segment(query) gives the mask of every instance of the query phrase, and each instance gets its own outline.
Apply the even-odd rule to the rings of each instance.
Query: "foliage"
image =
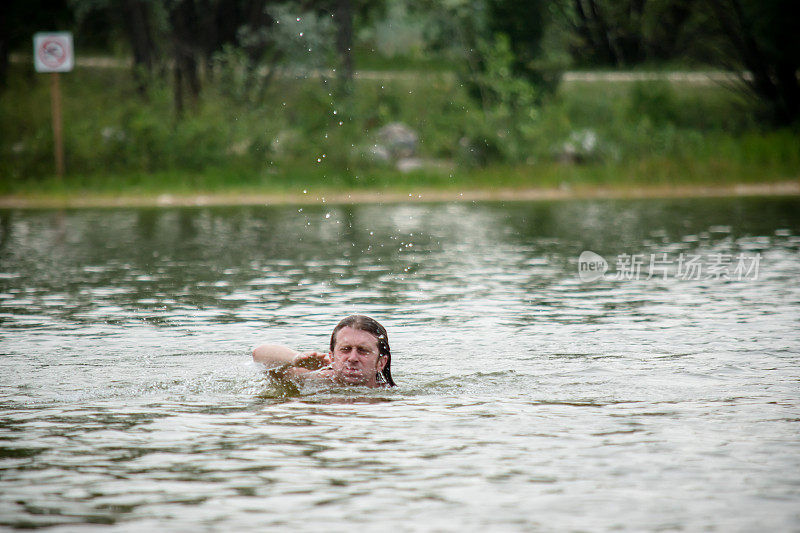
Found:
[[[470,81],[478,90],[483,108],[483,115],[473,114],[467,135],[462,142],[467,150],[468,159],[474,163],[482,164],[492,160],[523,161],[530,150],[528,145],[538,117],[537,95],[534,86],[525,79],[516,75],[514,71],[515,56],[512,51],[510,40],[507,35],[501,33],[497,35],[493,42],[479,42],[478,48],[483,60],[483,70],[472,75]]]
[[[420,155],[475,176],[496,165],[533,170],[566,168],[565,174],[588,172],[577,168],[642,168],[665,179],[693,165],[743,176],[761,160],[774,175],[797,176],[797,130],[781,129],[763,134],[764,124],[783,126],[797,122],[800,104],[797,76],[800,47],[788,0],[555,0],[518,3],[510,0],[315,0],[129,0],[120,5],[109,0],[32,0],[30,7],[53,7],[52,23],[81,30],[76,40],[108,52],[127,46],[135,61],[134,77],[117,70],[80,69],[64,77],[67,166],[73,181],[81,176],[101,188],[108,173],[136,176],[172,175],[186,188],[200,184],[198,176],[214,176],[206,185],[223,188],[230,180],[253,187],[281,187],[307,179],[331,186],[368,186],[401,179],[391,166],[370,157],[378,128],[391,122],[403,122],[420,134]],[[0,104],[0,170],[6,190],[37,186],[51,173],[52,137],[46,84],[27,67],[14,69]],[[758,104],[716,87],[686,87],[664,82],[559,86],[558,46],[570,50],[578,65],[646,66],[654,61],[705,61],[737,71],[748,69],[753,75],[743,78]],[[334,72],[349,74],[352,46],[360,58],[389,72],[339,83]],[[0,43],[11,43],[30,51],[30,38],[13,28]],[[431,171],[419,175],[440,184],[457,181],[447,173]],[[14,1],[2,8],[17,19],[29,11]],[[18,26],[28,31],[33,27],[21,19]]]
[[[550,61],[547,55],[543,53],[542,44],[546,29],[551,22],[548,7],[549,2],[542,0],[529,0],[525,2],[518,2],[514,0],[488,0],[488,30],[493,37],[502,36],[507,40],[511,54],[510,65],[513,73],[534,85],[539,92],[552,92],[556,87],[560,73],[559,66]]]
[[[664,81],[649,82],[637,82],[633,84],[630,93],[629,111],[632,119],[647,117],[652,123],[660,125],[674,123],[677,117],[677,113],[674,90],[668,82]]]
[[[427,50],[432,32],[436,31],[432,18],[418,11],[411,2],[403,1],[396,1],[389,4],[383,14],[374,23],[361,28],[358,36],[361,41],[369,42],[377,53],[384,58],[405,57],[422,58]]]
[[[789,15],[796,4],[788,0],[711,0],[705,3],[694,0],[557,0],[552,3],[558,15],[554,20],[567,35],[572,56],[579,66],[599,66],[630,67],[679,62],[683,64],[704,64],[738,73],[749,72],[742,76],[742,86],[763,103],[768,121],[777,125],[788,125],[800,119],[800,85],[797,74],[800,64],[800,36],[795,18]]]
[[[335,97],[326,79],[278,76],[263,95],[245,99],[231,95],[223,78],[207,86],[192,115],[179,119],[171,115],[171,90],[167,84],[152,85],[144,102],[136,97],[135,82],[122,70],[80,68],[63,78],[67,166],[66,187],[73,191],[128,192],[258,190],[266,191],[351,188],[544,186],[565,184],[725,182],[796,178],[800,169],[800,138],[790,130],[761,132],[753,105],[718,86],[679,85],[663,83],[567,83],[541,107],[530,106],[532,86],[510,75],[508,42],[498,38],[492,45],[486,83],[493,103],[485,110],[451,74],[411,75],[390,79],[358,80],[350,97]],[[0,105],[0,122],[6,125],[0,138],[0,170],[3,192],[54,190],[48,86],[46,78],[16,74]],[[403,122],[420,134],[419,157],[446,163],[442,171],[434,167],[404,174],[368,156],[380,127],[391,122]],[[571,143],[577,150],[571,153],[564,148]]]
[[[335,53],[335,28],[329,14],[301,10],[298,6],[286,3],[266,6],[266,12],[274,23],[267,27],[241,27],[238,33],[239,46],[227,44],[213,55],[212,64],[222,79],[221,87],[230,96],[250,102],[260,100],[276,76],[312,76],[324,70],[331,63]],[[249,48],[270,51],[256,56],[247,52]]]
[[[720,31],[726,41],[726,46],[719,51],[719,60],[730,68],[749,71],[751,77],[742,79],[752,93],[768,106],[771,122],[781,125],[787,125],[800,120],[800,83],[797,78],[800,67],[800,35],[798,31],[796,18],[789,15],[796,6],[796,2],[785,0],[713,0],[708,3]]]
[[[691,54],[696,37],[696,0],[557,0],[551,3],[557,15],[556,20],[571,36],[571,52],[579,65],[594,65],[633,66],[648,62],[669,60],[678,56]]]
[[[139,94],[146,95],[148,86],[167,78],[172,86],[173,106],[178,115],[192,108],[205,84],[211,84],[218,68],[235,84],[230,91],[251,99],[261,97],[278,72],[318,70],[336,72],[344,93],[351,87],[356,56],[363,68],[439,68],[462,73],[467,84],[488,72],[491,51],[499,38],[509,45],[511,74],[532,84],[537,105],[556,90],[561,70],[570,62],[581,68],[618,67],[710,66],[738,72],[749,71],[740,84],[763,103],[765,119],[778,126],[794,123],[800,115],[800,86],[796,77],[800,62],[800,39],[790,0],[531,0],[523,2],[512,0],[130,0],[32,0],[0,3],[0,87],[6,78],[8,55],[12,50],[29,52],[32,32],[46,27],[76,30],[76,46],[101,53],[130,54],[134,61],[133,74]],[[472,84],[473,97],[483,98],[486,92]]]

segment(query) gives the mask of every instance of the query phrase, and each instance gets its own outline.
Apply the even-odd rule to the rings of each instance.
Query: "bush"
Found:
[[[265,91],[241,97],[222,76],[207,84],[196,106],[180,120],[173,114],[171,96],[166,86],[154,86],[145,99],[138,95],[127,71],[79,69],[64,77],[64,126],[68,184],[72,187],[96,190],[218,190],[233,187],[301,190],[310,187],[385,187],[413,184],[440,186],[488,186],[538,183],[695,180],[706,179],[711,181],[795,178],[800,167],[800,142],[795,130],[764,131],[754,126],[752,110],[721,88],[661,84],[571,83],[538,105],[534,88],[511,72],[508,40],[500,37],[486,45],[487,70],[476,78],[488,97],[484,108],[454,74],[413,72],[380,79],[357,79],[351,95],[336,94],[326,77],[277,77]],[[53,162],[48,83],[44,76],[28,77],[18,69],[0,103],[0,183],[4,193],[52,186]],[[402,122],[417,132],[421,157],[454,160],[459,164],[454,173],[417,172],[401,175],[390,165],[363,156],[377,140],[377,130],[390,122]],[[566,144],[571,144],[574,156],[562,158]]]
[[[675,94],[669,82],[665,81],[656,81],[652,82],[635,82],[629,93],[629,104],[628,111],[632,120],[636,121],[645,118],[658,125],[673,124],[676,120],[677,114]]]

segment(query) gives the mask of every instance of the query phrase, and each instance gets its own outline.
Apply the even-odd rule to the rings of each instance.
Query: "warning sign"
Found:
[[[38,72],[68,72],[72,70],[74,65],[74,58],[72,42],[72,34],[68,32],[59,32],[57,33],[38,33],[34,35],[34,58],[35,70]]]

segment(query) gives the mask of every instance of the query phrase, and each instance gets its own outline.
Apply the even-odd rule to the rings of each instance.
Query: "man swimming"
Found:
[[[284,346],[267,344],[259,346],[252,352],[254,361],[263,363],[269,368],[272,375],[279,377],[320,380],[328,380],[341,385],[357,385],[370,387],[395,386],[390,370],[391,356],[387,333],[384,327],[372,318],[362,315],[351,315],[340,321],[334,329],[331,336],[329,353],[311,352],[299,352]]]

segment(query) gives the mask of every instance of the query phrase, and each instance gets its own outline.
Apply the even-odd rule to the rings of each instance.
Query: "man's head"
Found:
[[[338,379],[348,384],[361,385],[373,385],[377,383],[384,382],[391,386],[395,385],[391,375],[391,355],[388,340],[388,335],[384,327],[373,319],[363,315],[350,315],[338,323],[331,336],[330,349],[333,360],[332,365]]]

